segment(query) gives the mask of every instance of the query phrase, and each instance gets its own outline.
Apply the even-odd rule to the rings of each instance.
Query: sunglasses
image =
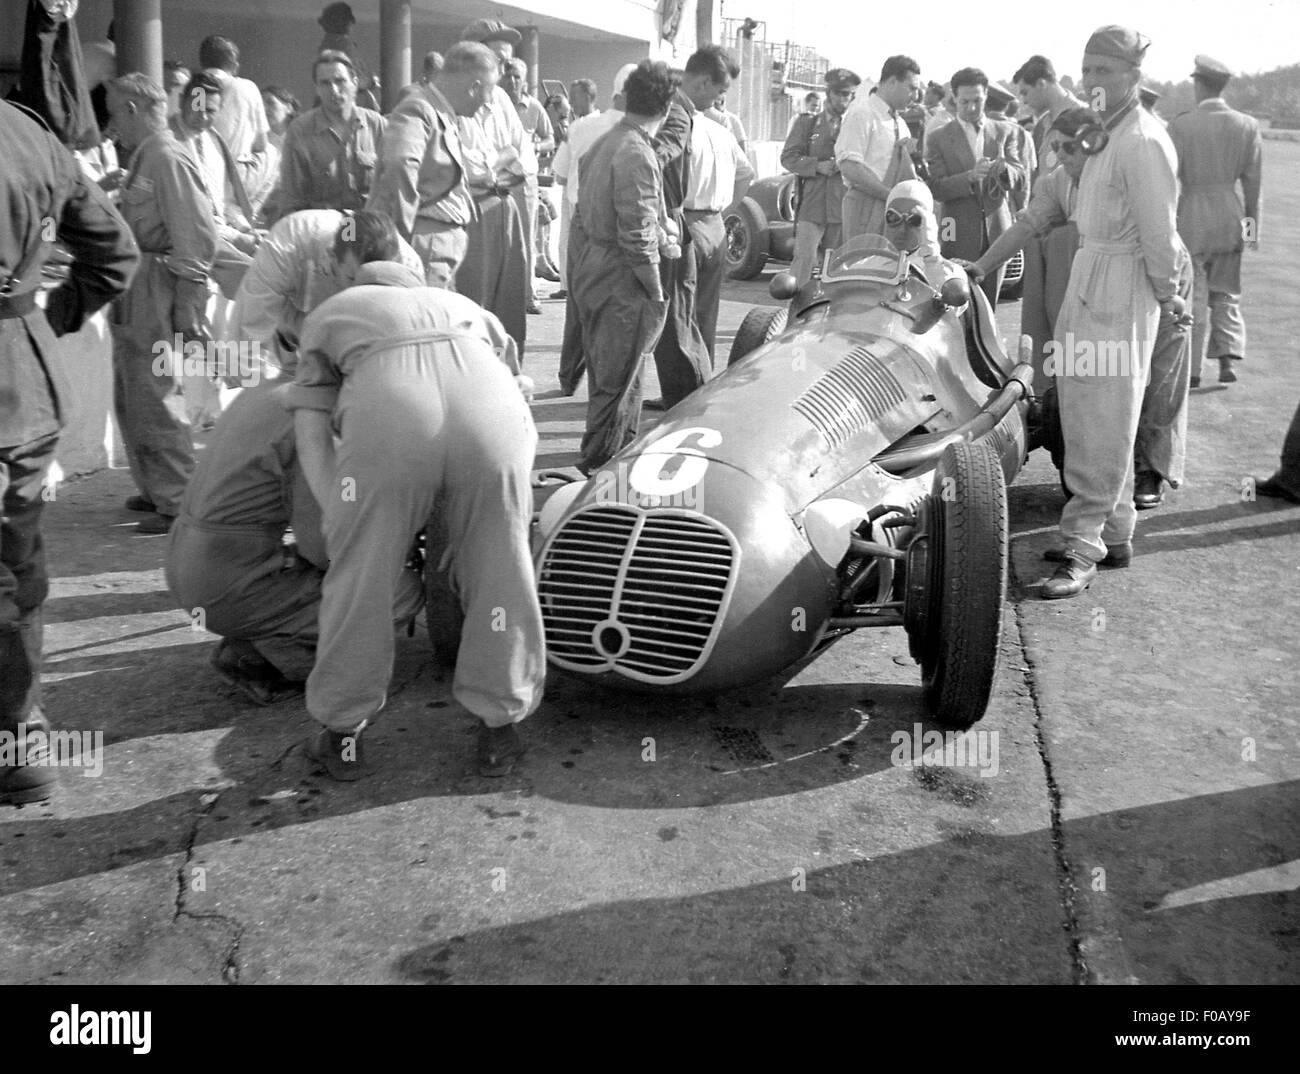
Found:
[[[888,208],[885,215],[886,223],[891,226],[899,226],[905,224],[915,227],[923,226],[925,220],[924,214],[919,210],[914,210],[906,215],[893,208]]]

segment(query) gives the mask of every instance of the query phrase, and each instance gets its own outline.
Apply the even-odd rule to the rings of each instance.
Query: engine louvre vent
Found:
[[[839,447],[855,435],[867,429],[873,421],[904,402],[905,394],[902,384],[884,362],[863,346],[846,353],[835,365],[791,403],[792,408],[806,419],[823,438],[829,448]]]

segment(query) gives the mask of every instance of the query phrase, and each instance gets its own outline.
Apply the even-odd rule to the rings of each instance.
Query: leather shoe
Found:
[[[667,408],[663,398],[655,398],[657,399],[648,400],[643,403],[643,409],[653,411],[665,411]]]
[[[568,294],[568,290],[563,288],[552,293],[549,297],[552,299],[566,299]]]
[[[154,535],[160,535],[168,533],[175,519],[174,516],[155,512],[151,515],[147,516],[136,525],[137,532],[141,534]]]
[[[1238,378],[1232,368],[1232,357],[1223,357],[1219,359],[1219,372],[1218,381],[1221,383],[1232,383],[1237,382]]]
[[[481,776],[494,778],[509,775],[526,749],[513,723],[502,727],[480,726],[477,748],[478,771]]]
[[[526,313],[532,315],[539,315],[542,313],[542,309],[539,303],[535,300],[530,300],[526,308]]]
[[[1200,376],[1192,376],[1189,380],[1189,388],[1194,389],[1199,388],[1201,384],[1201,380]]]
[[[347,782],[357,781],[368,775],[365,765],[361,732],[337,732],[324,728],[307,739],[306,755],[335,780]]]
[[[548,264],[540,262],[535,266],[534,275],[549,282],[556,283],[561,282],[561,278],[557,270]]]
[[[50,726],[39,708],[34,708],[22,722],[21,735],[14,729],[7,733],[14,735],[15,760],[21,743],[25,764],[0,764],[0,805],[22,805],[44,801],[50,797],[57,779],[57,768],[52,766],[49,745]],[[39,731],[44,736],[38,740],[27,741],[28,731]]]
[[[156,511],[156,507],[154,503],[141,495],[132,495],[126,499],[124,506],[126,510],[133,512],[152,513]]]
[[[1284,499],[1292,503],[1300,503],[1300,494],[1281,484],[1274,476],[1261,481],[1255,480],[1255,493],[1259,495]]]
[[[1087,589],[1096,578],[1098,571],[1097,564],[1075,553],[1066,552],[1066,561],[1059,566],[1053,576],[1043,583],[1041,593],[1043,600],[1062,599],[1075,596]]]
[[[1119,544],[1108,546],[1106,556],[1098,563],[1099,567],[1122,569],[1130,566],[1133,553],[1131,542],[1124,542]],[[1061,563],[1068,561],[1069,555],[1065,548],[1053,547],[1044,552],[1043,558],[1050,561]]]
[[[1163,481],[1155,472],[1145,471],[1137,474],[1135,479],[1134,504],[1137,510],[1144,510],[1153,509],[1160,506],[1163,501]]]

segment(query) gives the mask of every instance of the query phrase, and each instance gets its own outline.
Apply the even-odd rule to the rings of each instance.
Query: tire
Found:
[[[752,308],[746,315],[736,333],[731,346],[728,359],[729,367],[778,335],[784,330],[788,317],[788,307],[760,307]]]
[[[736,209],[724,217],[727,274],[731,279],[744,280],[753,278],[759,274],[766,264],[768,253],[768,228],[766,215],[756,201],[747,197],[742,199]]]
[[[1007,574],[1008,522],[1006,489],[999,461],[991,447],[979,443],[954,445],[946,450],[937,468],[935,489],[927,502],[930,530],[927,636],[920,641],[924,704],[929,715],[945,725],[964,731],[982,718],[987,708],[997,672]]]

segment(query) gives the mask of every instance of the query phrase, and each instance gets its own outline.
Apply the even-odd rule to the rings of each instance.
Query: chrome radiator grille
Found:
[[[571,670],[592,673],[614,670],[634,680],[663,684],[685,681],[702,666],[713,646],[732,591],[739,552],[734,537],[722,525],[690,511],[678,509],[642,509],[621,505],[600,505],[580,511],[561,525],[545,547],[538,572],[538,584],[549,656],[553,663]]]

